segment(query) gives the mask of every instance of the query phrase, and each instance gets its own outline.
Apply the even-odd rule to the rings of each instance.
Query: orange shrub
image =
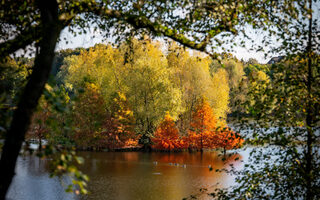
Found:
[[[168,151],[179,149],[186,148],[186,144],[184,140],[182,140],[179,136],[179,132],[171,116],[167,112],[164,119],[160,124],[156,130],[153,139],[152,137],[152,142],[154,143],[152,147],[155,149],[164,150],[170,150]]]
[[[240,135],[240,134],[233,131],[228,127],[226,127],[218,132],[217,139],[217,147],[222,148],[224,148],[224,150],[228,150],[238,148],[243,144],[244,140]]]

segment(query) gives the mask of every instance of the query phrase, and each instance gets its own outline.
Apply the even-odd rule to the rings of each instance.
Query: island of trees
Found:
[[[169,151],[216,149],[221,148],[226,150],[240,147],[244,140],[227,125],[227,115],[239,112],[236,106],[229,106],[244,98],[244,93],[239,90],[239,84],[254,87],[254,82],[247,80],[249,75],[262,79],[266,78],[265,73],[258,68],[259,64],[252,60],[252,64],[242,62],[225,54],[225,68],[221,63],[212,61],[210,57],[194,52],[188,51],[174,43],[164,50],[162,43],[148,39],[140,40],[134,39],[117,47],[109,45],[99,44],[87,49],[63,50],[57,53],[50,82],[46,86],[46,91],[40,100],[38,108],[32,119],[32,123],[27,134],[27,141],[34,138],[40,142],[44,139],[54,145],[72,146],[82,150],[98,150],[149,149]],[[8,95],[15,97],[30,71],[28,67],[33,59],[16,60],[12,59],[2,67],[10,72],[12,77]],[[23,61],[25,68],[14,71]],[[8,98],[8,105],[12,104],[13,99]],[[245,71],[249,74],[247,78]]]

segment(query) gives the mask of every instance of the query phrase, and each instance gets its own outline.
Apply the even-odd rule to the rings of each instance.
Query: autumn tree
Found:
[[[167,61],[164,55],[159,48],[159,43],[152,42],[148,40],[141,42],[133,39],[130,44],[122,47],[123,56],[126,56],[126,60],[125,65],[126,69],[123,73],[122,79],[125,85],[124,92],[133,111],[136,122],[136,131],[145,138],[151,137],[166,111],[170,111],[174,118],[181,112],[181,92],[173,83],[169,78],[170,74]]]
[[[74,108],[72,111],[72,118],[77,120],[73,120],[73,125],[75,128],[73,137],[77,147],[86,149],[87,148],[101,148],[101,144],[104,139],[101,134],[102,130],[102,126],[107,118],[107,114],[105,106],[105,103],[98,86],[92,83],[87,83],[84,92],[80,93],[78,99],[75,103]]]
[[[152,139],[153,144],[152,148],[160,150],[169,150],[169,151],[181,149],[186,147],[186,146],[185,142],[181,139],[179,135],[179,131],[177,128],[173,119],[170,115],[171,114],[167,113],[164,118],[163,120],[158,126],[156,130]]]
[[[191,53],[174,43],[169,46],[169,52],[167,57],[169,68],[171,72],[171,78],[176,86],[179,88],[182,94],[182,100],[183,112],[180,114],[178,124],[180,131],[186,135],[190,127],[190,123],[192,119],[192,113],[195,111],[197,102],[203,97],[206,97],[211,106],[215,109],[215,114],[219,124],[225,123],[227,113],[229,112],[228,106],[229,100],[229,90],[227,74],[224,69],[219,70],[214,73],[210,73],[210,68],[212,61],[211,57],[195,52]]]
[[[229,88],[229,111],[231,114],[235,114],[241,112],[240,108],[242,107],[240,105],[245,101],[246,96],[246,92],[244,91],[243,91],[245,86],[243,86],[245,77],[244,68],[244,64],[233,57],[230,58],[224,58],[220,63],[217,61],[213,61],[210,66],[210,71],[212,75],[213,75],[219,71],[217,70],[224,69],[226,70],[227,79]]]
[[[223,148],[223,152],[225,156],[226,153],[226,150],[229,150],[239,148],[241,147],[244,141],[244,140],[240,135],[239,133],[234,132],[231,128],[227,127],[223,127],[225,128],[220,128],[217,132],[215,138],[216,142],[215,143],[217,148]]]
[[[43,97],[40,101],[37,111],[33,114],[30,128],[29,129],[27,134],[27,138],[32,139],[37,139],[39,143],[39,150],[43,149],[42,148],[42,140],[45,139],[47,134],[48,134],[49,130],[48,125],[47,127],[46,123],[50,115],[49,105],[48,104]]]
[[[58,76],[62,81],[65,87],[70,91],[78,90],[85,87],[86,83],[93,83],[98,86],[101,93],[106,103],[109,103],[109,99],[111,99],[113,94],[117,91],[121,90],[121,80],[120,76],[123,62],[123,58],[120,54],[118,49],[111,47],[111,45],[104,45],[100,44],[90,48],[87,50],[82,50],[79,55],[73,55],[68,57],[64,60],[64,64],[61,68],[63,69],[58,73]]]
[[[189,132],[188,137],[189,147],[192,148],[198,149],[202,151],[203,151],[204,148],[215,148],[216,146],[215,141],[217,120],[210,105],[206,99],[203,99],[198,102],[195,112],[193,112],[191,124],[191,129]]]
[[[301,199],[312,200],[320,198],[320,192],[319,132],[319,48],[319,2],[311,0],[301,1],[270,1],[267,5],[274,6],[267,14],[270,22],[262,25],[267,32],[263,44],[257,46],[268,53],[283,56],[283,60],[270,66],[270,76],[261,72],[256,74],[257,80],[249,92],[248,107],[247,117],[239,120],[243,130],[247,130],[247,136],[250,140],[250,144],[263,146],[263,148],[254,148],[250,153],[252,162],[247,163],[244,169],[232,172],[241,175],[235,178],[236,185],[223,191],[220,190],[213,194],[216,199],[238,199],[242,197],[249,199]]]
[[[135,121],[134,117],[133,112],[130,108],[129,104],[124,94],[118,92],[113,95],[112,102],[113,100],[113,105],[110,110],[112,118],[112,126],[115,127],[114,131],[116,132],[112,133],[118,138],[118,142],[117,147],[134,147],[138,145],[138,140],[139,136],[135,133]]]

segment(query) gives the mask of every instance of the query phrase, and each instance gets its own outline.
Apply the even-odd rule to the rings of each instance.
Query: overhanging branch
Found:
[[[40,39],[40,33],[38,25],[33,27],[31,27],[23,32],[22,32],[17,36],[13,39],[0,43],[0,59],[2,59],[6,57],[20,49],[24,49],[27,46],[31,44],[38,39]]]
[[[206,48],[211,38],[212,38],[223,31],[229,31],[225,28],[220,26],[216,28],[218,30],[213,30],[209,31],[201,42],[195,42],[188,38],[184,35],[179,33],[175,30],[156,22],[152,22],[151,20],[144,16],[128,14],[129,13],[123,13],[119,11],[98,7],[91,7],[92,11],[99,16],[105,16],[105,17],[118,19],[119,21],[123,21],[131,25],[136,29],[146,29],[156,34],[160,34],[173,40],[183,45],[192,49],[201,51],[210,55],[211,57],[215,58],[219,57],[217,53],[212,53],[207,51]]]

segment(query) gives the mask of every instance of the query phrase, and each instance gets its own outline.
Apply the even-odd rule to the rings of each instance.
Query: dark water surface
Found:
[[[243,163],[233,160],[237,157],[241,157],[241,155],[234,155],[223,162],[216,152],[192,153],[183,152],[181,153],[167,153],[119,152],[80,152],[79,155],[85,158],[85,163],[79,168],[91,178],[88,187],[91,194],[87,196],[77,197],[71,194],[66,194],[60,181],[56,178],[49,178],[48,173],[45,167],[45,162],[36,157],[20,157],[16,169],[17,174],[15,177],[8,196],[9,199],[38,200],[83,199],[102,200],[125,200],[129,199],[146,200],[171,200],[180,199],[194,195],[198,195],[199,199],[208,199],[208,195],[200,195],[200,188],[208,188],[209,191],[215,189],[215,184],[219,182],[223,186],[227,186],[233,183],[233,178],[226,174],[214,172],[216,168],[220,168],[232,164],[237,168],[241,168]],[[213,170],[209,172],[209,166],[212,166]],[[68,180],[63,181],[65,184]]]

